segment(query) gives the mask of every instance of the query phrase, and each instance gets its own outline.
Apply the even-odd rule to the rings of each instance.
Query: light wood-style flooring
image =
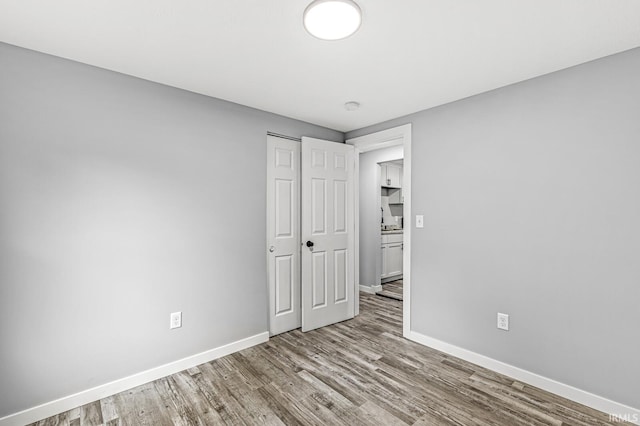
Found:
[[[382,290],[377,292],[376,291],[376,295],[386,297],[397,300],[402,301],[403,299],[403,279],[392,281],[388,283],[382,284]]]
[[[266,343],[141,386],[41,421],[36,425],[216,425],[221,424],[318,425],[610,425],[607,415],[402,338],[401,334],[402,302],[363,293],[361,297],[361,315],[354,319],[307,333],[298,330],[275,336]]]

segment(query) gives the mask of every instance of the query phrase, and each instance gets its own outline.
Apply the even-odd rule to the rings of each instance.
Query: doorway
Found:
[[[403,207],[404,222],[402,259],[403,269],[403,336],[408,337],[410,330],[411,235],[411,123],[401,126],[348,140],[345,144],[323,141],[318,141],[344,147],[353,146],[354,161],[343,163],[339,157],[319,155],[315,160],[318,164],[353,165],[352,192],[346,197],[355,201],[351,210],[344,214],[353,225],[349,240],[353,241],[353,255],[346,270],[338,269],[349,282],[345,292],[336,291],[335,282],[328,282],[335,274],[335,270],[324,272],[324,261],[319,263],[318,274],[306,274],[295,266],[300,264],[295,255],[302,257],[303,242],[312,242],[301,229],[300,204],[302,183],[287,182],[288,178],[284,178],[280,185],[283,198],[275,202],[275,187],[270,169],[275,161],[281,161],[281,166],[296,169],[295,162],[290,158],[302,158],[295,150],[278,152],[273,146],[269,148],[267,174],[267,262],[269,301],[269,329],[271,335],[301,327],[298,318],[304,317],[303,300],[310,300],[302,295],[301,276],[305,275],[324,285],[305,286],[321,298],[328,294],[324,290],[332,289],[326,300],[332,303],[347,303],[354,308],[343,313],[343,320],[359,314],[359,289],[361,284],[360,251],[367,248],[361,245],[360,200],[359,164],[361,153],[397,146],[403,149],[403,171],[402,184],[404,200]],[[293,238],[299,250],[280,256],[273,241],[276,222],[282,225],[280,238]],[[282,223],[270,213],[274,203],[291,204],[281,210],[285,213]],[[347,254],[350,249],[322,257],[321,253],[309,258],[320,260],[336,259],[338,255]],[[267,143],[272,143],[276,140],[288,139],[300,146],[300,139],[270,134]],[[290,316],[287,325],[275,331],[276,317]],[[325,208],[328,217],[337,211]],[[335,192],[325,194],[327,199],[335,197]],[[324,302],[318,299],[317,308],[323,308]],[[374,226],[380,233],[380,223],[376,221]],[[312,313],[314,306],[307,306],[307,311]]]
[[[368,194],[361,193],[370,189],[377,194],[381,191],[381,182],[360,182],[360,162],[364,154],[394,147],[402,152],[396,159],[403,158],[402,193],[401,191],[403,216],[402,249],[402,287],[403,321],[403,334],[406,338],[410,332],[411,256],[411,234],[412,229],[411,202],[411,123],[397,127],[347,140],[346,143],[354,146],[356,151],[356,189],[358,202],[356,209],[356,283],[362,291],[371,292],[381,281],[382,270],[381,241],[381,216],[378,209],[373,217],[362,210],[365,206]],[[357,306],[356,313],[360,312]]]
[[[398,146],[369,152],[361,155],[361,183],[364,178],[363,174],[365,171],[363,165],[365,157],[375,156],[378,160],[382,159],[386,160],[378,163],[378,176],[368,176],[375,182],[379,182],[380,222],[380,250],[379,257],[381,262],[380,285],[375,288],[375,295],[403,301],[403,254],[404,214],[403,209],[404,199],[402,183],[404,171],[403,156],[403,146]],[[364,207],[360,213],[364,215]],[[400,154],[402,157],[396,160]],[[379,211],[376,206],[375,212]]]

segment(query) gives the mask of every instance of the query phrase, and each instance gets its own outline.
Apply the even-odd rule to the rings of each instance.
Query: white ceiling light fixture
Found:
[[[304,11],[303,23],[306,30],[313,36],[323,40],[339,40],[348,37],[357,31],[361,24],[361,11],[358,5],[352,0],[314,0]]]

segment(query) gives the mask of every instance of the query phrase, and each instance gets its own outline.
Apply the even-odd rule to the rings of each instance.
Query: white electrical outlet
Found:
[[[180,312],[175,312],[170,314],[170,329],[180,328],[182,325],[182,313]]]
[[[509,314],[497,313],[497,328],[503,330],[508,331],[509,329]]]

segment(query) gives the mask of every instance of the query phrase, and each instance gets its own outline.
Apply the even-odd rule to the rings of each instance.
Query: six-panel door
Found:
[[[307,331],[354,317],[354,208],[353,183],[354,151],[353,146],[309,138],[302,138],[302,176],[301,180],[302,194],[301,218],[302,228],[301,278],[302,292],[302,330]]]
[[[269,331],[273,335],[301,327],[300,253],[300,190],[299,186],[300,166],[300,142],[269,136],[267,158],[267,256],[269,279]]]

